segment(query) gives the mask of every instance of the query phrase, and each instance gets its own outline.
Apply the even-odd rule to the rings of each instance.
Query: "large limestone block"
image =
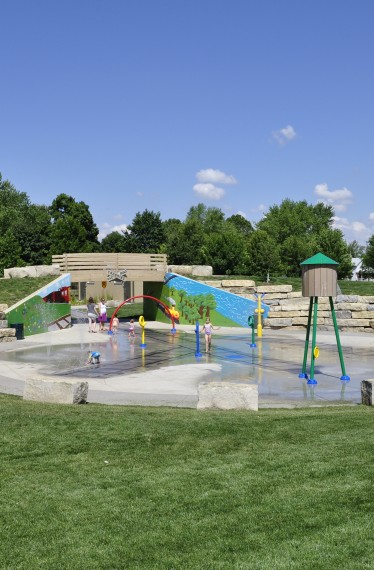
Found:
[[[298,317],[307,317],[309,312],[305,311],[286,311],[288,312],[281,311],[281,316],[277,311],[276,314],[271,315],[269,311],[268,317],[279,317],[283,318],[285,317],[289,318]]]
[[[304,325],[306,326],[308,322],[308,318],[306,317],[294,317],[292,320],[292,324],[295,325]],[[317,325],[324,325],[325,323],[325,318],[322,318],[318,317],[317,320]]]
[[[336,303],[349,302],[356,303],[360,301],[360,297],[357,295],[338,295],[336,298]]]
[[[217,288],[222,288],[221,281],[217,280],[218,281],[210,280],[205,280],[200,282],[202,283],[209,286]]]
[[[347,310],[336,310],[335,313],[337,319],[351,319],[352,317],[352,312]],[[329,316],[331,316],[330,314]]]
[[[0,313],[4,313],[8,308],[8,305],[6,304],[1,304],[0,302]]]
[[[287,293],[287,298],[291,298],[289,299],[296,298],[301,298],[302,296],[302,292],[300,291],[295,292],[291,291],[290,293]]]
[[[25,383],[23,398],[29,400],[52,403],[69,404],[76,404],[85,403],[87,399],[88,385],[88,381],[79,381],[74,379],[49,376],[39,376],[35,375],[28,379]]]
[[[271,318],[273,319],[269,319],[265,322],[272,328],[279,327],[288,327],[292,326],[292,318]]]
[[[254,288],[255,286],[255,282],[251,280],[223,280],[222,283],[222,287],[227,288],[231,287],[236,288],[234,287],[250,288]]]
[[[363,311],[367,310],[367,305],[363,303],[351,302],[340,302],[336,304],[335,309],[338,310]]]
[[[367,380],[362,380],[361,383],[361,401],[363,405],[372,406],[373,404],[373,389],[374,379],[369,379]]]
[[[355,319],[373,319],[374,316],[372,311],[361,311],[359,312],[354,312],[353,315]]]
[[[286,293],[282,293],[276,292],[278,293],[269,293],[263,298],[263,302],[267,303],[271,300],[278,299],[284,299],[288,298],[288,294]]]
[[[341,319],[337,321],[339,327],[366,327],[370,326],[369,323],[369,319],[360,319],[352,318],[350,319]],[[331,319],[327,318],[326,320],[325,318],[325,324],[329,325],[333,324],[333,321],[331,317]]]
[[[186,265],[169,265],[167,269],[168,272],[176,273],[182,275],[192,275],[192,266]]]
[[[236,383],[226,382],[201,382],[198,388],[198,398],[197,409],[212,409],[231,410],[235,409],[242,410],[249,410],[258,411],[258,386],[253,384]]]
[[[15,337],[16,335],[16,329],[14,328],[0,328],[0,339],[6,338],[9,337]]]
[[[289,307],[293,310],[300,310],[300,308],[309,310],[309,304],[310,306],[309,298],[301,297],[303,298],[295,299],[282,299],[278,302],[282,307],[286,307],[281,310],[288,310],[285,308]]]
[[[256,289],[257,294],[258,293],[277,293],[275,292],[284,293],[290,293],[292,290],[292,285],[258,285]]]
[[[374,296],[359,296],[358,301],[359,302],[367,303],[369,304],[373,304],[373,309],[371,310],[374,310]]]
[[[213,274],[213,270],[212,266],[204,265],[195,265],[193,266],[192,267],[192,275],[197,276],[212,276]]]
[[[36,266],[30,266],[22,267],[10,268],[6,270],[6,274],[7,278],[16,278],[35,277],[56,276],[60,276],[60,270],[59,265],[38,265]]]

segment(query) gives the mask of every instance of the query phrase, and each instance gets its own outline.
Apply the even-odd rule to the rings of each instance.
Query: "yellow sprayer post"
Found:
[[[258,301],[258,307],[259,308],[255,309],[255,313],[257,313],[258,317],[257,331],[257,335],[260,339],[262,336],[262,319],[261,314],[264,313],[264,309],[261,308],[261,300],[262,296],[258,294],[255,294],[256,297]]]
[[[145,326],[146,324],[143,316],[140,316],[139,319],[139,323],[142,329],[141,342],[140,346],[141,348],[145,348],[147,346],[145,342]]]

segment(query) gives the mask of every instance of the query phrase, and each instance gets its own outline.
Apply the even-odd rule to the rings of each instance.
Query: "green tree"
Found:
[[[246,274],[250,275],[257,275],[264,279],[266,278],[268,273],[272,275],[278,275],[282,267],[278,243],[265,231],[261,230],[255,230],[251,235],[249,239],[247,255],[248,255],[248,262]]]
[[[351,277],[353,265],[352,264],[352,257],[349,251],[348,245],[346,243],[342,231],[338,229],[323,228],[320,232],[313,237],[313,239],[315,246],[315,254],[318,250],[339,263],[337,270],[339,280]]]
[[[245,217],[240,214],[235,214],[228,218],[227,218],[226,222],[229,224],[233,225],[240,234],[244,236],[249,236],[254,230],[254,229],[250,221],[248,221]]]
[[[125,251],[126,242],[125,238],[123,234],[117,231],[113,231],[103,238],[101,242],[101,251],[107,253],[120,253]]]
[[[244,256],[243,239],[234,227],[226,226],[225,231],[218,233],[213,233],[206,235],[205,242],[208,264],[212,265],[214,274],[230,274],[234,273],[236,268],[244,264]]]
[[[2,274],[5,268],[20,266],[25,265],[22,261],[21,254],[22,250],[20,244],[11,230],[7,230],[4,234],[0,235],[0,270]]]
[[[100,245],[98,241],[98,235],[99,231],[89,210],[88,205],[83,202],[78,202],[72,197],[65,194],[60,194],[55,199],[49,209],[52,220],[51,237],[51,254],[74,253],[81,252],[86,253],[100,251]]]
[[[0,234],[1,238],[0,255],[0,272],[6,267],[50,263],[49,251],[50,247],[50,232],[51,224],[48,209],[44,206],[32,205],[26,193],[17,191],[9,181],[3,180],[0,173]]]
[[[189,210],[186,216],[185,222],[195,221],[203,225],[205,221],[206,217],[207,207],[202,203],[200,203],[196,206],[192,206]]]
[[[300,264],[315,253],[315,246],[308,240],[301,236],[288,236],[280,246],[279,251],[282,269],[281,268],[282,273],[288,276],[296,276],[301,275],[301,268]]]
[[[306,237],[317,234],[323,229],[332,228],[334,212],[332,206],[319,203],[315,205],[311,205],[304,201],[295,202],[289,199],[284,199],[280,205],[273,205],[261,220],[257,223],[257,229],[265,231],[280,245],[290,236],[297,236]]]
[[[164,243],[165,237],[163,225],[160,214],[146,209],[143,213],[138,212],[135,216],[131,224],[124,233],[125,243],[125,249],[124,251],[132,253],[158,253]]]
[[[363,262],[364,270],[365,272],[370,274],[371,276],[374,271],[374,233],[369,239],[367,243],[367,245],[365,253],[363,257]]]
[[[358,258],[362,259],[365,253],[366,248],[365,246],[360,244],[355,240],[354,240],[348,244],[348,248],[350,255],[354,258]]]
[[[206,263],[207,255],[205,245],[205,237],[202,225],[196,219],[191,219],[180,226],[170,239],[167,252],[169,264],[187,264],[191,265],[198,264],[202,264]]]
[[[27,217],[28,223],[25,224],[20,221],[17,225],[17,235],[22,246],[22,256],[23,262],[27,265],[36,265],[51,264],[51,258],[50,250],[51,246],[51,231],[52,225],[48,207],[44,205],[39,205],[31,204],[27,211]]]

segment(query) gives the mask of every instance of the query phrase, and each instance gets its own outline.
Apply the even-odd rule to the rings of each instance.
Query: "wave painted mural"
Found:
[[[70,274],[64,274],[26,298],[20,301],[5,311],[9,326],[23,325],[23,331],[25,336],[66,328],[71,326],[71,308],[69,296],[69,289],[71,285],[71,278]]]
[[[172,313],[176,323],[185,324],[193,324],[197,321],[203,322],[208,316],[212,323],[221,326],[233,326],[248,327],[248,317],[255,314],[258,304],[256,300],[248,299],[174,273],[166,273],[164,283],[144,283],[144,293],[154,296],[167,305]],[[151,302],[144,300],[144,310],[146,318],[170,323],[170,318],[162,307]],[[260,308],[264,309],[263,317],[266,318],[270,308],[263,303]]]

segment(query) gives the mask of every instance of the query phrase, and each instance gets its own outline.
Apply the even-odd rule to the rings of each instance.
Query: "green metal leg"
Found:
[[[299,375],[299,378],[307,378],[306,369],[307,363],[307,359],[309,344],[310,330],[311,324],[311,320],[313,304],[313,297],[311,297],[310,300],[307,328],[304,352],[302,371]]]
[[[310,379],[308,380],[308,384],[317,384],[317,382],[314,378],[314,365],[315,359],[314,350],[316,346],[316,334],[317,326],[318,304],[318,297],[314,297],[314,304],[313,325],[312,348],[311,364],[310,375]]]
[[[350,380],[350,377],[346,375],[343,354],[341,345],[340,340],[338,326],[335,311],[332,297],[329,297],[330,307],[331,310],[334,327],[335,333],[338,349],[341,367],[342,373],[341,380]]]

